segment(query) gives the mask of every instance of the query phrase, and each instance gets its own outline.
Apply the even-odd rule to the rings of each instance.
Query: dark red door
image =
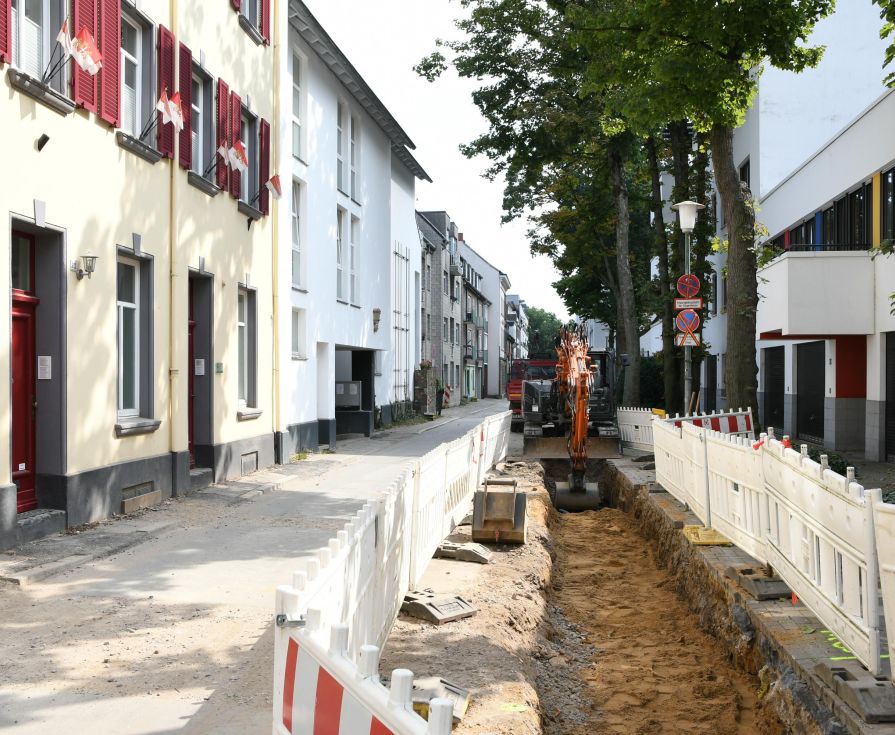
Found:
[[[195,360],[194,339],[195,327],[194,310],[193,287],[190,283],[189,294],[188,344],[188,444],[190,469],[195,468],[196,464],[194,446],[195,388]]]
[[[37,507],[35,483],[36,434],[35,427],[36,395],[35,368],[36,362],[35,339],[36,309],[38,299],[19,292],[13,292],[12,305],[12,478],[17,487],[17,511],[21,513]]]

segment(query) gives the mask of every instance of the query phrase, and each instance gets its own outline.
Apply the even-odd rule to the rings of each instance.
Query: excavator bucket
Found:
[[[568,437],[562,437],[524,436],[524,456],[534,459],[569,459]],[[620,457],[621,455],[618,437],[588,437],[587,442],[587,459],[607,459]]]
[[[604,501],[597,483],[585,482],[582,487],[576,487],[571,474],[567,482],[556,482],[556,488],[553,498],[554,505],[559,511],[577,512],[589,510],[597,510],[604,506]]]

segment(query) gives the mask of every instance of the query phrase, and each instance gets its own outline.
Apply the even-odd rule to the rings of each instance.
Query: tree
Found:
[[[882,39],[895,36],[895,0],[875,0],[873,1],[881,7],[881,18],[885,21],[880,33]],[[885,67],[895,63],[895,38],[893,38],[886,51],[885,58],[883,65]],[[885,80],[889,87],[895,87],[895,68],[887,73]]]
[[[527,307],[526,312],[529,324],[529,354],[544,353],[555,355],[555,346],[563,323],[554,313],[535,307]]]
[[[741,123],[753,100],[762,63],[797,72],[818,63],[823,49],[806,45],[808,37],[816,22],[832,10],[834,0],[732,0],[723,4],[712,0],[692,0],[686,3],[646,0],[630,3],[619,0],[583,0],[568,9],[577,38],[591,57],[586,89],[594,93],[606,91],[622,118],[647,129],[673,120],[689,120],[708,137],[716,185],[728,227],[728,308],[726,382],[730,404],[755,407],[757,396],[756,323],[757,299],[757,271],[755,251],[755,220],[751,191],[741,183],[733,155],[733,129]]]

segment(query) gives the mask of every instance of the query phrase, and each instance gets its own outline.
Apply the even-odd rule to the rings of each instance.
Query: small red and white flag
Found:
[[[217,150],[217,154],[220,156],[224,163],[225,167],[229,167],[229,150],[227,146],[225,141],[222,141],[218,149]]]
[[[178,132],[182,130],[184,126],[183,114],[181,104],[181,98],[179,93],[175,93],[173,97],[168,98],[167,93],[167,88],[162,93],[160,98],[156,106],[157,111],[162,114],[162,124],[172,124]]]
[[[228,151],[228,156],[231,168],[241,173],[247,170],[249,164],[247,154],[243,143],[238,139]]]
[[[73,52],[73,47],[72,40],[69,34],[68,23],[68,19],[66,18],[60,31],[56,38],[56,40],[61,46],[63,50],[63,58],[67,58],[71,56]]]
[[[82,70],[94,77],[102,67],[102,56],[98,49],[96,42],[92,34],[88,31],[86,27],[82,27],[71,43],[71,54],[75,61]]]
[[[266,184],[266,186],[274,200],[279,200],[282,196],[282,189],[279,176],[274,174]]]

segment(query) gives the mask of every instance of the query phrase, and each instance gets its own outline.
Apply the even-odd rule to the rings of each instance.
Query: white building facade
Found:
[[[285,82],[280,86],[279,107],[288,123],[281,125],[277,160],[284,191],[279,211],[276,280],[279,351],[276,360],[280,374],[276,439],[278,459],[286,462],[294,452],[334,442],[337,434],[370,434],[377,422],[388,423],[411,408],[413,371],[420,361],[420,279],[421,249],[414,208],[416,178],[429,178],[410,153],[413,143],[301,1],[294,0],[282,4],[280,22],[288,31],[288,42],[281,46],[279,64]]]

